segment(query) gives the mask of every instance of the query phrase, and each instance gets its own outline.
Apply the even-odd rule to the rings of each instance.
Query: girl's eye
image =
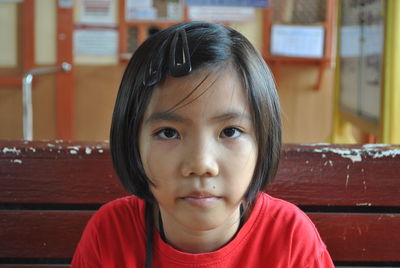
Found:
[[[169,128],[164,128],[155,133],[155,136],[159,137],[159,138],[168,140],[172,139],[176,139],[180,138],[179,134],[175,129]]]
[[[239,129],[234,127],[230,127],[223,129],[220,135],[221,138],[235,138],[239,137],[242,133],[243,132]]]

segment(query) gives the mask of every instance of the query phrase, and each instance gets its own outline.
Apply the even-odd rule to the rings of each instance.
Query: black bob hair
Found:
[[[110,137],[110,148],[114,167],[122,183],[127,190],[140,198],[152,203],[156,202],[149,188],[150,181],[144,171],[139,151],[139,133],[144,115],[150,99],[156,86],[164,80],[166,76],[182,76],[194,71],[211,65],[222,66],[229,63],[238,74],[243,84],[250,105],[258,146],[258,158],[251,183],[243,198],[251,204],[259,191],[264,189],[269,181],[274,177],[278,166],[281,150],[281,129],[280,106],[273,78],[270,71],[261,56],[247,39],[241,34],[229,27],[212,23],[198,22],[190,22],[176,25],[159,32],[148,39],[138,48],[128,63],[121,82],[113,113]],[[173,67],[178,62],[185,62],[187,72],[182,72],[178,63],[178,73]],[[188,53],[189,59],[182,55],[182,51]]]

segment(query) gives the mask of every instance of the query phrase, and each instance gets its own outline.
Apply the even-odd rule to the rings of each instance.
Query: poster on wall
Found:
[[[227,6],[246,7],[251,7],[266,8],[268,5],[268,0],[186,0],[186,4],[189,6]]]
[[[163,20],[170,20],[179,21],[183,19],[183,0],[125,0],[125,17],[126,21],[145,20],[154,20],[158,19]]]
[[[157,15],[157,10],[153,5],[153,0],[126,0],[125,3],[125,17],[127,21],[136,20],[153,20],[157,18],[158,14]]]
[[[76,25],[74,33],[74,54],[77,56],[87,55],[96,56],[116,56],[118,52],[118,31],[116,27],[108,26],[110,27],[105,26],[99,27],[101,26],[81,25]]]
[[[111,0],[81,0],[79,9],[80,13],[80,20],[79,18],[80,23],[85,24],[111,25],[116,25],[117,23],[116,14],[115,1]]]
[[[271,54],[274,55],[293,57],[322,58],[324,51],[324,28],[321,26],[307,26],[289,25],[285,25],[273,24],[271,32]]]
[[[188,14],[189,20],[213,21],[216,22],[249,22],[254,21],[255,17],[255,13],[256,13],[254,8],[242,7],[205,6],[189,6],[188,9]]]

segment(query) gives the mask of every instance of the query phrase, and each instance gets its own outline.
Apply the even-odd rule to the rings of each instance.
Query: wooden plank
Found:
[[[0,258],[71,258],[82,231],[92,212],[66,211],[0,211]],[[332,256],[335,261],[352,261],[391,262],[400,260],[400,235],[398,231],[400,227],[400,215],[388,214],[325,214],[308,214],[317,227]]]
[[[283,152],[281,162],[276,179],[268,188],[268,192],[272,195],[303,206],[363,206],[372,207],[377,206],[400,207],[400,181],[398,172],[400,165],[400,146],[392,146],[373,148],[358,146],[337,146],[286,145]],[[108,143],[95,143],[52,141],[34,142],[12,141],[0,141],[0,202],[13,203],[74,203],[78,202],[87,203],[102,203],[128,194],[122,187],[112,167]]]
[[[277,176],[267,190],[271,195],[288,200],[299,205],[308,206],[386,206],[400,207],[400,176],[398,171],[400,166],[400,146],[384,146],[373,148],[369,145],[363,146],[321,145],[286,145],[281,160]]]
[[[326,244],[334,261],[389,262],[400,261],[400,214],[337,214],[310,213],[309,215],[319,231],[322,238]]]
[[[0,215],[0,258],[71,258],[85,226],[93,212],[75,211],[15,211],[1,210]]]
[[[31,203],[52,204],[56,203],[63,204],[101,204],[122,196],[130,194],[125,191],[117,178],[113,169],[107,143],[84,143],[56,141],[48,142],[10,142],[0,141],[0,203]]]
[[[123,188],[119,181],[114,174],[110,160],[92,159],[86,159],[83,161],[79,159],[36,159],[8,160],[0,159],[0,164],[1,168],[0,175],[0,203],[22,203],[59,204],[101,204],[128,194]],[[4,169],[8,170],[14,169],[12,173],[3,172]],[[23,161],[21,163],[14,161]]]

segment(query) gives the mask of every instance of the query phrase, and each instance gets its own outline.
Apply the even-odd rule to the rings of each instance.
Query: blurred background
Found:
[[[0,139],[54,139],[96,141],[108,139],[113,106],[123,71],[132,53],[148,36],[166,27],[183,21],[196,20],[212,21],[229,25],[244,34],[260,52],[274,73],[282,105],[285,143],[400,143],[400,84],[399,72],[400,56],[396,50],[400,45],[400,1],[392,0],[186,0],[0,0]]]

